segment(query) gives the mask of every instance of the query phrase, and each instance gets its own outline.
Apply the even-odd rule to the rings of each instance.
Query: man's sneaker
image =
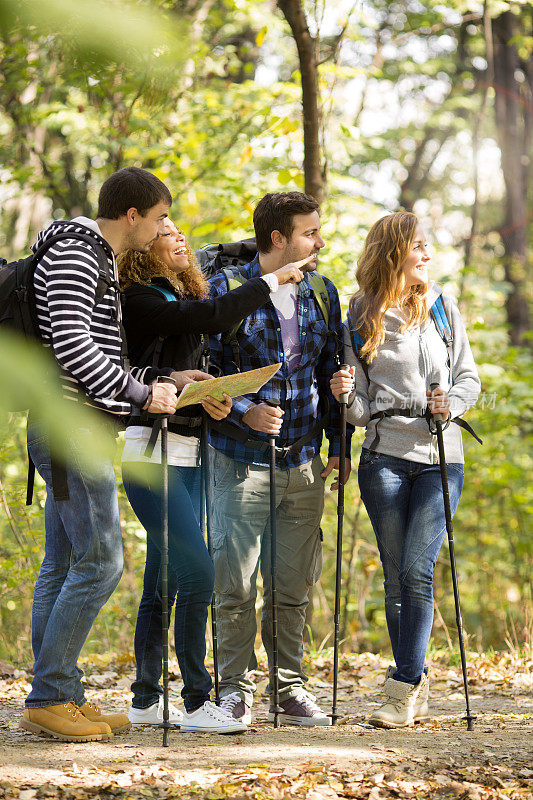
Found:
[[[129,708],[128,718],[133,726],[148,725],[160,725],[163,721],[163,698],[161,697],[158,702],[144,709],[140,709],[133,707]],[[176,707],[169,702],[169,723],[179,725],[183,718],[183,713]]]
[[[296,695],[288,698],[279,702],[279,707],[284,710],[278,714],[278,718],[281,724],[287,724],[305,726],[327,726],[331,725],[331,720],[320,708],[315,702],[315,698],[306,691],[301,691]],[[274,709],[271,704],[268,716],[270,720],[274,720]]]
[[[100,722],[95,723],[88,720],[72,702],[55,705],[35,708],[25,708],[20,727],[31,732],[70,742],[84,742],[106,740],[112,737],[111,729],[106,723]]]
[[[419,684],[415,685],[395,680],[391,677],[386,681],[384,689],[387,698],[385,703],[372,714],[369,720],[370,724],[376,727],[391,728],[409,727],[415,723],[415,711],[419,697],[424,695],[426,687],[429,683],[427,675],[423,673]],[[421,705],[420,714],[425,710]]]
[[[85,718],[94,723],[106,723],[114,734],[131,729],[131,724],[126,714],[119,713],[103,714],[96,704],[87,701],[84,705],[78,708],[80,712]]]
[[[234,719],[247,725],[251,723],[251,707],[249,707],[236,691],[220,699],[220,708],[228,712]]]
[[[181,731],[225,734],[234,733],[240,733],[247,730],[247,725],[235,719],[231,713],[215,705],[207,700],[201,707],[193,712],[184,714],[181,726]]]

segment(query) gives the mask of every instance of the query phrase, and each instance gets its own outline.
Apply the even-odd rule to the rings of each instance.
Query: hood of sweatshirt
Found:
[[[99,227],[95,221],[82,215],[69,221],[55,221],[47,228],[38,233],[36,242],[31,247],[32,251],[36,252],[39,247],[46,241],[53,236],[59,233],[82,233],[89,236],[105,248],[109,255],[113,255],[110,245],[103,237]]]

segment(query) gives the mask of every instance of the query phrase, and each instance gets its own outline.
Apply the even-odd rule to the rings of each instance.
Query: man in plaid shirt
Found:
[[[224,375],[281,362],[281,370],[254,396],[236,400],[224,426],[210,432],[210,441],[214,449],[212,463],[212,534],[218,631],[221,704],[237,719],[250,723],[254,689],[256,617],[255,610],[257,570],[260,565],[264,587],[262,637],[272,671],[272,638],[270,576],[268,435],[275,434],[278,447],[276,461],[276,498],[279,691],[282,723],[302,725],[329,725],[329,720],[305,689],[307,678],[302,669],[303,633],[310,589],[320,576],[322,561],[322,536],[320,528],[326,477],[339,466],[339,407],[330,393],[329,380],[342,357],[341,312],[336,288],[328,279],[321,278],[322,293],[328,296],[319,303],[307,276],[297,285],[271,286],[271,301],[246,318],[233,336],[211,336],[211,361]],[[293,262],[304,272],[316,270],[316,258],[324,243],[320,235],[319,206],[313,198],[298,192],[266,194],[253,212],[258,254],[241,272],[244,278],[261,275],[277,284],[273,271]],[[213,296],[228,292],[227,276],[220,273],[211,279]],[[319,454],[324,429],[329,442],[329,456],[325,468]],[[275,400],[279,407],[268,406],[266,400]],[[346,461],[346,480],[350,471],[350,459]],[[347,454],[349,450],[352,429],[348,432]]]

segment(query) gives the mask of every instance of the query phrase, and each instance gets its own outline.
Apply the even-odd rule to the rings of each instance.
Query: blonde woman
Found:
[[[461,315],[455,302],[429,280],[428,267],[430,260],[425,238],[416,216],[405,211],[383,217],[370,229],[355,273],[359,288],[351,300],[345,331],[346,360],[352,368],[335,373],[330,383],[335,398],[350,390],[348,422],[367,428],[358,470],[360,492],[377,538],[384,574],[386,620],[396,666],[388,668],[385,686],[386,701],[369,719],[374,726],[391,728],[404,727],[428,718],[428,678],[425,658],[433,621],[433,572],[446,531],[437,444],[428,424],[430,413],[441,413],[445,422],[445,447],[452,514],[458,506],[463,484],[463,453],[460,426],[464,424],[460,417],[478,398],[480,383]],[[434,316],[438,307],[442,309],[453,333],[453,343],[445,342]]]
[[[193,381],[208,377],[198,369],[207,334],[226,330],[267,302],[281,284],[301,281],[303,274],[296,264],[290,264],[270,276],[254,278],[222,297],[208,300],[209,287],[182,232],[167,218],[160,234],[148,253],[129,250],[119,261],[120,284],[124,294],[124,323],[130,356],[138,366],[166,366],[188,373]],[[190,405],[169,418],[169,609],[177,596],[175,608],[175,647],[184,685],[182,693],[186,711],[184,716],[175,706],[170,706],[170,721],[181,724],[181,730],[226,733],[244,731],[247,726],[210,702],[211,679],[204,665],[207,611],[213,591],[214,571],[199,525],[200,484],[199,438],[202,408]],[[148,534],[143,590],[135,631],[136,680],[131,687],[134,695],[129,717],[132,724],[156,724],[162,720],[161,688],[159,684],[162,668],[160,571],[161,488],[160,483],[160,445],[158,440],[151,456],[147,451],[153,420],[140,415],[129,420],[122,460],[123,482],[132,507]],[[223,419],[232,407],[228,397],[225,403],[214,401],[204,403],[204,410],[215,419]],[[142,462],[147,482],[139,483],[130,462]]]

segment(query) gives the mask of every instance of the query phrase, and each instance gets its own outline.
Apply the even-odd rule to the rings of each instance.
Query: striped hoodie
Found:
[[[64,396],[74,401],[79,400],[111,414],[129,414],[133,406],[142,407],[148,396],[148,387],[144,383],[146,369],[133,369],[131,373],[124,370],[121,360],[121,338],[117,312],[116,289],[110,285],[99,304],[95,306],[95,295],[99,272],[96,254],[89,244],[76,239],[75,232],[82,232],[106,247],[111,274],[117,275],[114,255],[95,222],[85,217],[78,217],[70,221],[55,222],[38,235],[34,251],[49,237],[63,231],[74,233],[72,238],[58,242],[45,252],[35,269],[34,284],[38,320],[44,347],[51,347],[61,370],[61,379]]]

